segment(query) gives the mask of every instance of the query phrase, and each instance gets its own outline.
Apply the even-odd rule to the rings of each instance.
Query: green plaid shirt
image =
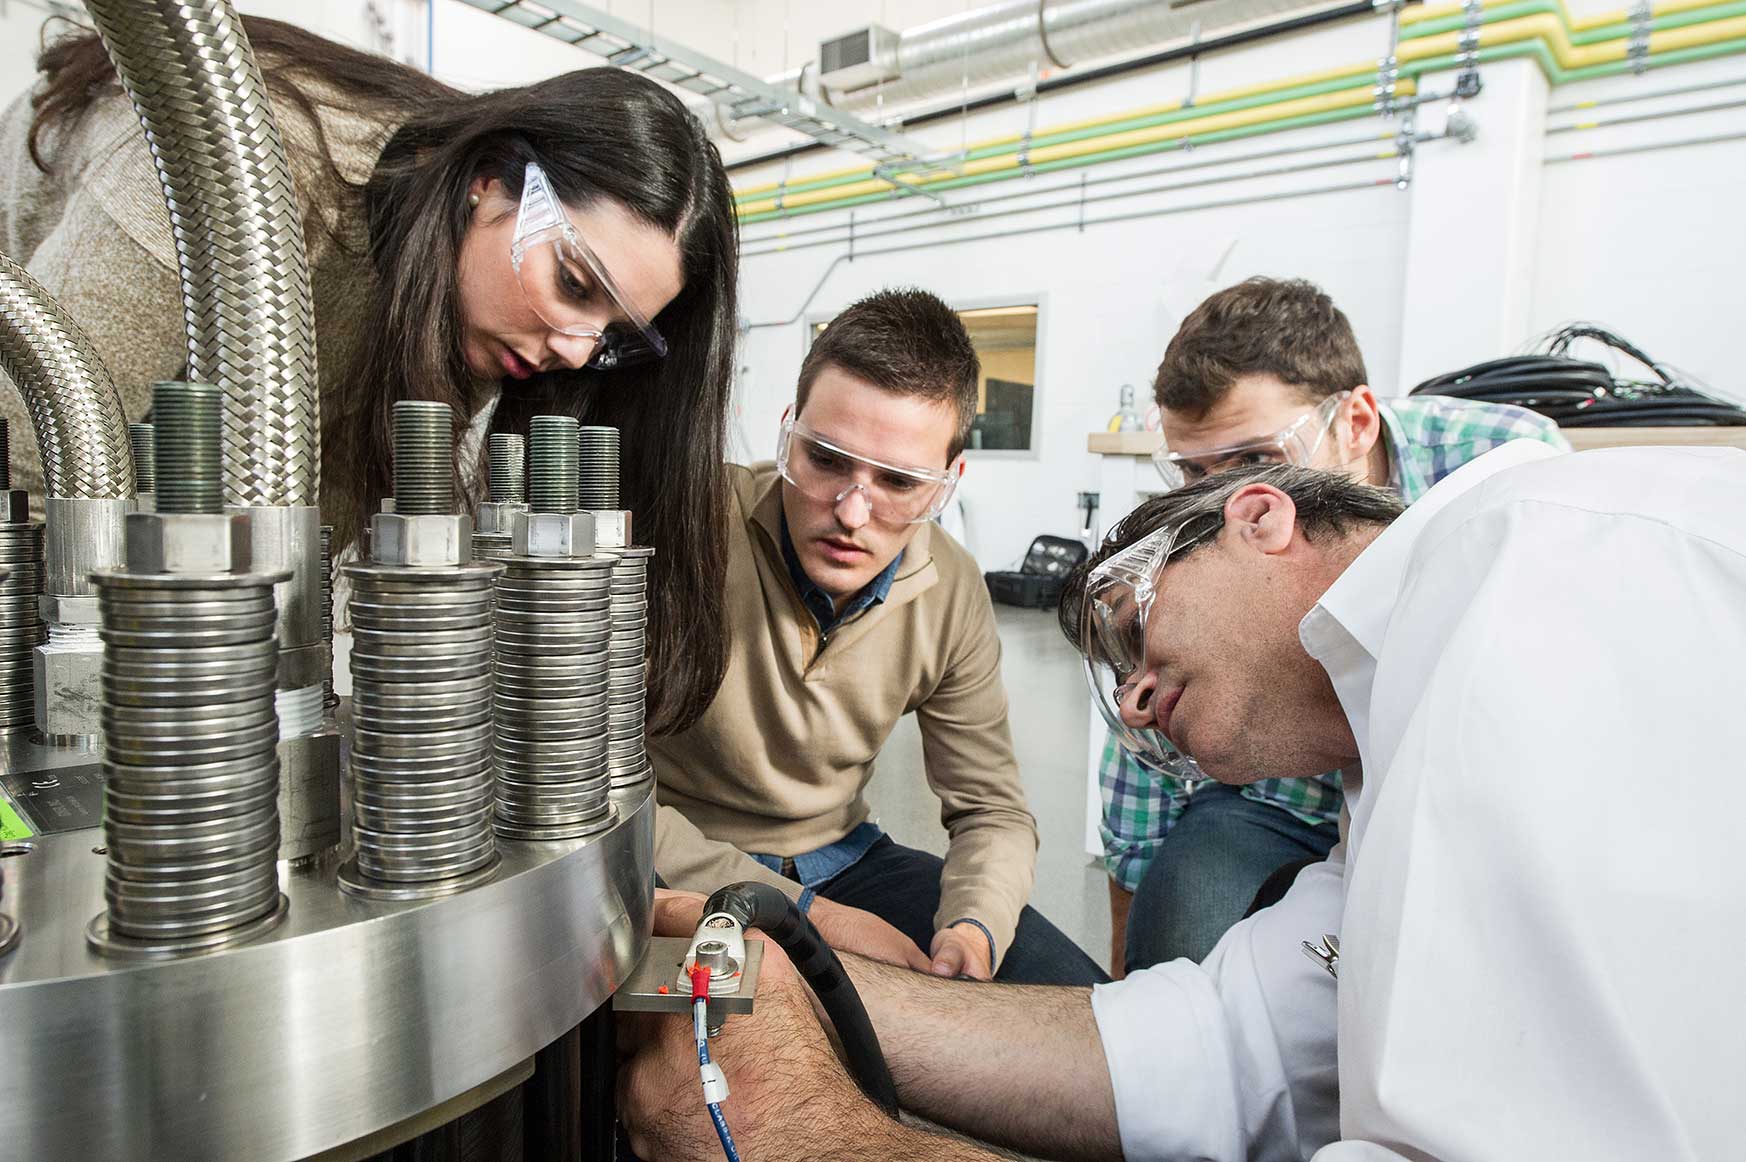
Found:
[[[1567,451],[1569,446],[1552,420],[1522,408],[1432,396],[1380,400],[1391,464],[1390,483],[1408,505],[1416,501],[1436,483],[1467,462],[1512,439],[1534,439]],[[1109,734],[1098,771],[1103,810],[1100,828],[1105,850],[1105,863],[1112,878],[1130,892],[1136,889],[1169,830],[1186,809],[1192,785],[1142,768]],[[1282,809],[1306,824],[1336,824],[1343,804],[1339,771],[1308,778],[1265,780],[1242,787],[1243,796]]]

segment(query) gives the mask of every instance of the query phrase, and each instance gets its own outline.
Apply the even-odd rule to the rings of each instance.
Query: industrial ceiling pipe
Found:
[[[276,586],[280,664],[277,704],[281,738],[283,858],[315,856],[339,841],[339,746],[322,698],[331,663],[321,630],[319,401],[313,299],[293,179],[263,76],[236,11],[226,0],[90,0],[86,7],[144,127],[166,201],[177,252],[189,353],[187,379],[222,387],[229,412],[225,473],[225,504],[251,517],[255,569],[265,572],[290,571],[290,580]]]

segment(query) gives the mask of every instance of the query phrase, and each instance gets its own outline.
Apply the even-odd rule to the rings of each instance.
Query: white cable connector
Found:
[[[723,1102],[729,1097],[729,1086],[719,1065],[712,1063],[701,1067],[702,1086],[706,1104],[718,1104]]]

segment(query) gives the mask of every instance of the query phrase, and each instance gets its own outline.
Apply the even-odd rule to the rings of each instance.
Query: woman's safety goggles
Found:
[[[1270,463],[1285,463],[1310,467],[1332,427],[1337,410],[1351,392],[1343,391],[1332,396],[1279,431],[1267,436],[1219,448],[1182,454],[1162,447],[1153,453],[1153,462],[1168,489],[1172,490],[1206,477],[1235,468]]]
[[[1093,702],[1122,747],[1146,768],[1186,780],[1206,778],[1192,758],[1176,749],[1158,730],[1130,725],[1123,717],[1124,704],[1136,720],[1146,715],[1134,702],[1137,680],[1145,673],[1145,632],[1164,567],[1171,559],[1216,536],[1223,522],[1216,514],[1202,514],[1158,530],[1093,567],[1087,582],[1080,641]]]
[[[935,519],[949,502],[964,468],[961,457],[944,471],[896,464],[858,452],[820,436],[785,413],[777,445],[777,467],[782,478],[808,497],[838,505],[853,492],[860,492],[869,509],[869,519],[894,527]]]
[[[602,371],[666,356],[667,342],[619,289],[604,265],[582,238],[536,162],[526,165],[521,201],[511,247],[511,263],[528,304],[544,323],[563,334],[593,339],[595,346],[584,366]],[[615,310],[631,321],[629,326],[618,324],[596,325]]]

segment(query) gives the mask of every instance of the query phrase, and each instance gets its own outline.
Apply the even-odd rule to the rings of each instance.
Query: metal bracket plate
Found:
[[[689,937],[652,937],[645,955],[613,997],[614,1010],[620,1012],[644,1012],[689,1015],[692,1004],[688,990],[682,990],[674,984],[690,944]],[[764,947],[763,940],[746,939],[746,962],[738,991],[730,995],[710,998],[707,1022],[712,1028],[720,1025],[727,1015],[752,1013]]]

